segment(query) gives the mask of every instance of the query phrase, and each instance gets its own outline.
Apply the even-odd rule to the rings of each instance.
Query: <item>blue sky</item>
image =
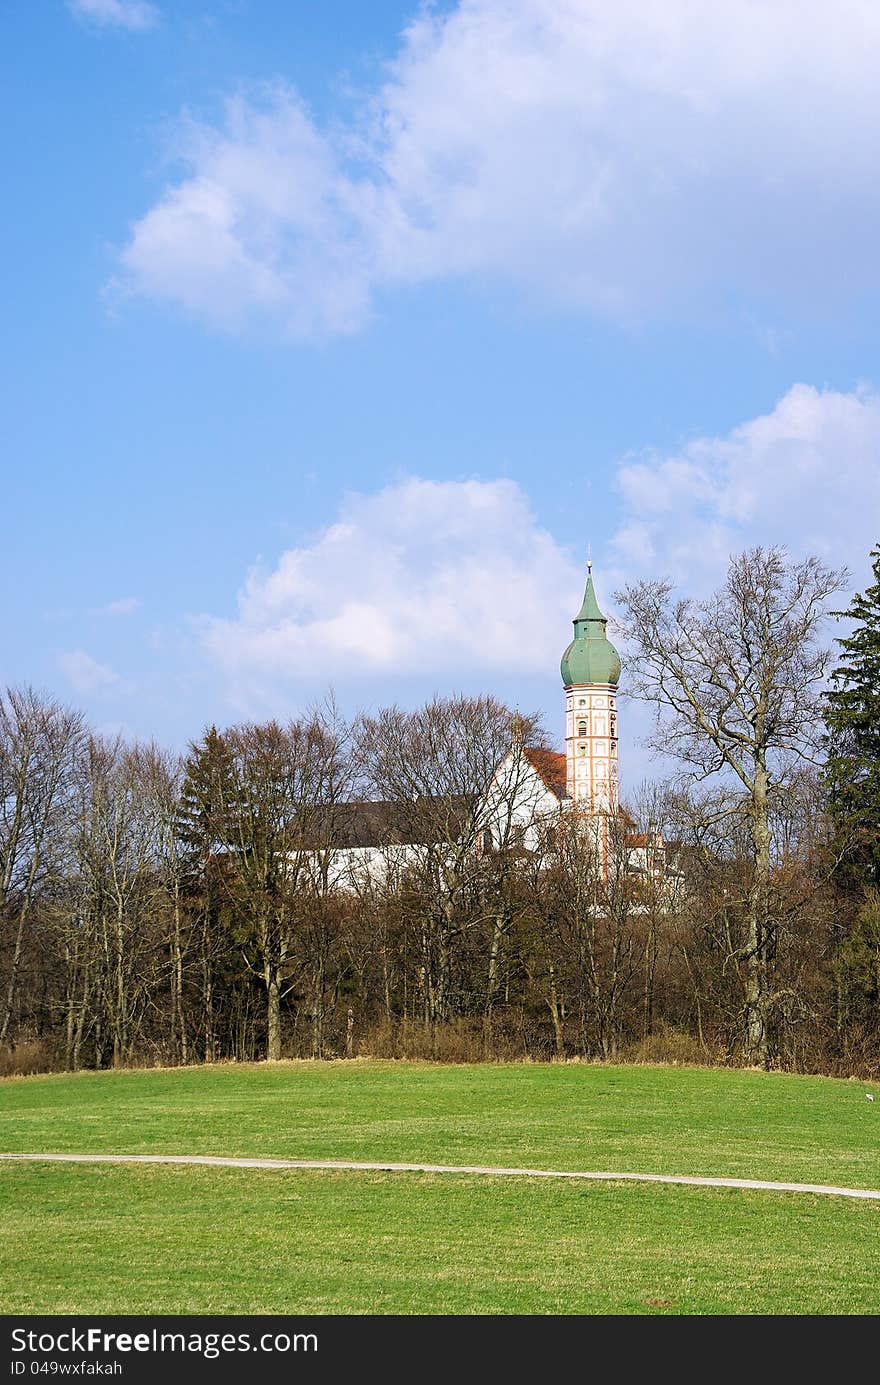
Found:
[[[472,0],[439,6],[267,0],[15,0],[3,8],[4,185],[3,539],[2,680],[32,682],[84,707],[97,725],[182,746],[209,722],[294,712],[332,683],[345,709],[457,689],[491,689],[562,725],[557,663],[579,603],[588,541],[606,606],[621,580],[666,573],[692,592],[710,588],[729,553],[754,542],[779,542],[849,564],[858,584],[880,531],[880,364],[877,147],[880,11],[858,0],[829,9],[811,0],[721,0],[701,13],[686,1]]]

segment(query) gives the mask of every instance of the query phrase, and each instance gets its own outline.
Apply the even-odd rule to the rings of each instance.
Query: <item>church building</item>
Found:
[[[607,636],[607,620],[598,606],[590,561],[582,605],[573,622],[573,637],[563,654],[560,667],[565,699],[565,753],[515,743],[498,769],[486,798],[486,844],[508,840],[513,825],[525,850],[537,850],[548,826],[562,814],[574,813],[594,831],[600,857],[607,860],[609,820],[619,807],[617,693],[621,670],[620,656]]]
[[[485,852],[512,846],[529,854],[544,850],[548,833],[563,815],[574,815],[594,836],[601,867],[607,869],[611,821],[619,810],[617,692],[621,669],[620,657],[607,636],[607,620],[599,608],[589,562],[584,598],[573,623],[573,637],[562,656],[561,671],[565,702],[565,753],[525,744],[515,722],[512,744],[481,798],[460,805],[471,826],[481,824],[474,835],[478,850]],[[335,852],[335,873],[340,883],[366,872],[370,878],[386,878],[388,871],[416,864],[430,847],[426,838],[412,835],[411,815],[404,804],[361,802],[350,804]],[[642,844],[633,843],[637,856]]]

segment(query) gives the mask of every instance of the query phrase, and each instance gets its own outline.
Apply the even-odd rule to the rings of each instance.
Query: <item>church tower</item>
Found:
[[[606,635],[607,621],[599,609],[595,594],[590,560],[583,604],[574,621],[574,637],[562,657],[561,670],[566,699],[566,787],[574,806],[592,815],[615,813],[618,806],[617,688],[621,670],[620,657]]]

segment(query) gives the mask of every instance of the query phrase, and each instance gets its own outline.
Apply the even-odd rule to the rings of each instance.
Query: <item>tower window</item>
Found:
[[[578,735],[584,738],[587,734],[587,724],[585,720],[581,720],[578,724]]]
[[[582,744],[578,748],[578,752],[580,756],[585,756],[587,752],[587,748],[586,745]]]

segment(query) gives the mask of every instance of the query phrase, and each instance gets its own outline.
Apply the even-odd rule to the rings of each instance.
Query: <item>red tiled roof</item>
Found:
[[[525,747],[524,752],[527,761],[536,770],[546,787],[558,797],[564,797],[566,793],[566,756],[562,753],[535,747]]]

